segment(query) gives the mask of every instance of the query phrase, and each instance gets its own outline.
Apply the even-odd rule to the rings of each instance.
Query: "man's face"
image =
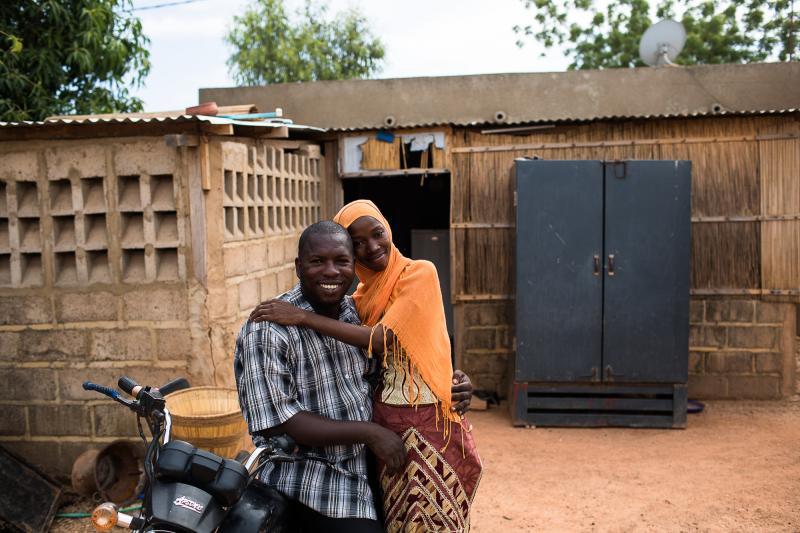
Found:
[[[326,306],[338,305],[347,292],[355,276],[354,261],[351,244],[347,236],[340,234],[314,234],[309,236],[304,248],[295,262],[297,274],[304,294],[311,303]]]

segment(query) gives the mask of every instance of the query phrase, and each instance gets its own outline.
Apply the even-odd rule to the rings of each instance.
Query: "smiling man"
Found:
[[[302,327],[247,321],[237,337],[234,367],[241,408],[256,446],[269,436],[287,432],[300,446],[299,455],[323,459],[267,465],[260,479],[289,498],[293,531],[381,532],[367,474],[367,447],[390,467],[400,468],[405,460],[405,451],[400,437],[391,431],[371,422],[372,408],[370,387],[363,376],[367,369],[367,361],[360,349]],[[301,235],[295,265],[300,284],[278,298],[300,308],[353,324],[360,324],[352,299],[345,296],[355,276],[352,243],[345,229],[330,220],[310,225]]]

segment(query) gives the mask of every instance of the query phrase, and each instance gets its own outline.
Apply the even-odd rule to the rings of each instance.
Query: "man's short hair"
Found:
[[[313,223],[304,229],[299,239],[298,248],[298,257],[301,257],[311,235],[344,235],[348,249],[352,252],[352,241],[349,234],[345,228],[339,224],[330,220],[324,220]]]

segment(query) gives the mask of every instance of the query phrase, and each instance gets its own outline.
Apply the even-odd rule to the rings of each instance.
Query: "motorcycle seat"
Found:
[[[160,450],[156,466],[156,476],[160,481],[185,483],[196,487],[210,494],[224,507],[230,507],[240,498],[248,483],[248,472],[242,464],[232,459],[226,459],[205,450],[199,449],[188,442],[176,440],[165,444]]]

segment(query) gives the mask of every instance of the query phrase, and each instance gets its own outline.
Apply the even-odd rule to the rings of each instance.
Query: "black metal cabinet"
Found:
[[[437,271],[443,300],[448,333],[452,336],[453,332],[453,312],[450,294],[450,248],[449,229],[411,229],[411,259],[424,259],[433,263]]]
[[[517,424],[560,425],[619,425],[677,427],[685,425],[685,385],[687,380],[690,232],[690,163],[685,161],[625,161],[621,162],[524,160],[516,162],[517,214],[516,361],[512,397],[514,419]]]

